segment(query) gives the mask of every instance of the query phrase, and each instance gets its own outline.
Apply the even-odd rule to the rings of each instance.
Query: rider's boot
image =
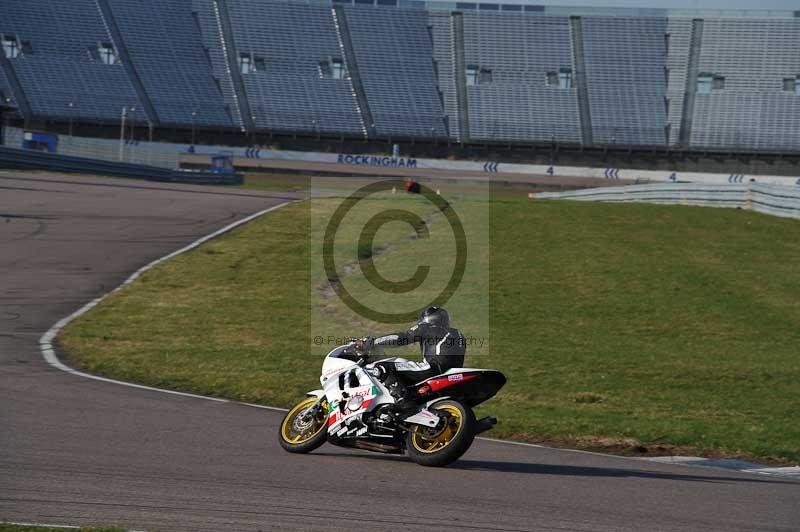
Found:
[[[417,405],[414,399],[414,387],[410,387],[404,386],[399,383],[396,383],[390,387],[390,393],[395,399],[394,410],[401,415],[410,415],[414,413],[417,407]]]

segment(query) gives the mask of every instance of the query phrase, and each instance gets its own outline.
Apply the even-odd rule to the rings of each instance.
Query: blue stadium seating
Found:
[[[56,119],[71,118],[90,121],[119,121],[123,107],[135,107],[139,102],[122,64],[104,65],[93,54],[99,43],[111,42],[95,0],[0,0],[0,34],[16,36],[19,40],[30,42],[30,48],[19,56],[10,60],[35,116]]]
[[[782,86],[785,78],[796,78],[800,73],[800,17],[793,20],[705,20],[699,68],[699,72],[724,77],[724,87],[707,94],[697,95],[691,145],[701,147],[722,147],[734,150],[749,149],[772,150],[800,150],[800,96]]]
[[[226,51],[224,47],[220,17],[215,6],[215,0],[193,0],[192,5],[197,17],[204,46],[208,53],[211,64],[212,74],[219,82],[220,88],[225,105],[229,108],[235,125],[241,128],[244,126],[240,106],[229,69]]]
[[[771,12],[763,16],[743,13],[571,8],[462,3],[456,12],[451,4],[408,0],[392,7],[353,0],[0,0],[0,37],[13,40],[18,51],[0,67],[0,98],[14,102],[11,83],[16,78],[31,110],[24,118],[118,123],[123,108],[137,108],[127,116],[137,122],[154,121],[169,127],[250,128],[280,133],[319,133],[362,137],[372,131],[382,138],[413,137],[484,141],[586,143],[589,136],[595,145],[674,146],[707,149],[800,151],[800,17],[791,12]],[[116,61],[104,61],[99,49],[113,50]],[[246,73],[235,61],[244,57],[252,64]],[[344,65],[343,76],[333,75],[331,65]],[[691,86],[698,74],[706,85]]]
[[[581,142],[576,88],[561,89],[556,86],[547,86],[547,73],[557,73],[562,69],[574,70],[571,51],[569,19],[564,17],[546,17],[492,12],[492,13],[464,13],[464,40],[466,64],[491,71],[491,81],[467,87],[471,138],[489,140]]]
[[[442,96],[442,105],[448,129],[449,137],[458,142],[463,141],[460,121],[458,91],[455,76],[456,57],[453,42],[454,37],[450,12],[428,12],[428,23],[431,29],[433,59],[436,67],[437,83],[439,91]]]
[[[284,3],[265,0],[248,0],[229,3],[231,22],[238,52],[250,54],[256,59],[263,59],[258,71],[242,75],[257,128],[279,131],[295,131],[315,133],[347,133],[363,135],[364,131],[352,84],[349,79],[329,79],[322,76],[319,63],[329,58],[344,59],[338,40],[331,7]]]
[[[210,61],[203,48],[198,25],[192,14],[192,4],[190,0],[108,0],[117,24],[123,36],[131,58],[161,124],[232,127],[233,123],[230,112],[223,100],[219,86],[212,75]]]
[[[432,41],[427,28],[427,15],[422,9],[408,10],[366,6],[346,7],[346,15],[351,39],[363,85],[378,135],[387,136],[397,135],[411,137],[446,137],[444,114],[434,71]]]
[[[665,70],[667,54],[665,48],[666,18],[603,17],[586,17],[583,21],[583,37],[594,143],[603,144],[642,145],[665,145],[667,141],[665,134],[667,121],[665,102],[666,91]]]
[[[0,68],[0,104],[5,104],[13,106],[17,105],[11,91],[10,85],[3,70]]]

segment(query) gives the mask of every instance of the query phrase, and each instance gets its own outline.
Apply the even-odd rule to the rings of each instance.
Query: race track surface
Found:
[[[318,531],[487,531],[797,531],[800,523],[800,482],[713,469],[692,468],[582,453],[479,441],[461,461],[447,469],[424,469],[402,458],[324,447],[309,456],[286,455],[275,442],[281,414],[234,403],[219,403],[98,382],[59,371],[43,363],[37,340],[53,323],[122,282],[135,269],[231,222],[285,200],[286,195],[88,178],[0,174],[0,520],[80,525],[102,524],[157,531],[313,530]]]

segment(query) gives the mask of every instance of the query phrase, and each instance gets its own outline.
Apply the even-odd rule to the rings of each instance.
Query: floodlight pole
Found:
[[[119,147],[119,161],[123,161],[124,154],[125,131],[127,112],[127,107],[123,106],[121,116],[120,142]]]
[[[148,120],[148,139],[149,143],[147,151],[148,155],[148,164],[152,164],[152,153],[153,131],[154,127],[152,121]]]
[[[68,102],[69,114],[69,135],[70,139],[72,138],[73,134],[73,112],[75,105],[73,101]]]

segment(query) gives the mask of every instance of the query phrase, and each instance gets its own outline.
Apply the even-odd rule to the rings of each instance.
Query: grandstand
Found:
[[[15,1],[3,0],[0,4],[0,30],[5,60],[3,64],[7,79],[17,80],[19,90],[11,94],[26,117],[45,117],[52,120],[70,119],[103,122],[120,121],[121,108],[142,106],[122,64],[117,60],[118,54],[95,0],[77,0],[51,2],[46,0]]]
[[[4,105],[15,106],[16,104],[13,97],[13,93],[11,89],[10,84],[3,70],[0,68],[0,105]]]
[[[666,59],[665,41],[667,20],[663,18],[588,17],[583,22],[583,44],[593,140],[601,144],[631,144],[661,145],[667,143],[667,121],[665,100],[667,85],[665,77]]]
[[[424,137],[446,137],[445,119],[434,70],[433,54],[426,13],[420,10],[407,10],[399,11],[393,8],[369,7],[358,5],[345,10],[353,51],[377,134],[385,136]]]
[[[261,0],[244,2],[228,2],[230,13],[233,44],[238,52],[237,64],[251,108],[255,128],[289,132],[296,131],[311,133],[325,132],[355,134],[363,134],[364,128],[359,114],[351,80],[340,70],[334,71],[335,66],[341,66],[344,60],[335,22],[329,7],[314,5],[297,5]]]
[[[142,81],[143,93],[139,95],[144,102],[149,103],[148,114],[152,121],[161,125],[186,125],[232,127],[233,123],[230,112],[224,102],[218,82],[213,78],[210,61],[203,47],[198,25],[192,15],[191,2],[143,2],[139,0],[107,0],[109,10],[106,19],[110,27],[117,26],[120,37],[118,41],[124,41],[132,67],[130,71]]]
[[[515,13],[465,13],[463,37],[467,83],[467,103],[469,111],[470,138],[477,140],[503,140],[529,142],[557,140],[568,143],[581,142],[578,96],[577,89],[571,81],[574,70],[572,58],[570,20],[566,17],[525,16]]]
[[[17,121],[44,127],[69,121],[71,126],[116,125],[122,120],[171,131],[202,128],[232,135],[271,134],[396,141],[651,148],[670,150],[800,152],[800,15],[795,12],[588,9],[519,4],[381,0],[0,0],[0,101],[18,108]]]

